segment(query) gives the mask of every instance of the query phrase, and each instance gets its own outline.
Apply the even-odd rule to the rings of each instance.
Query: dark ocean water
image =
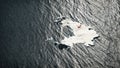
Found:
[[[0,3],[0,68],[119,68],[120,66],[120,20],[119,0],[30,0],[32,1],[26,0],[1,0]],[[100,36],[100,38],[95,40],[95,46],[91,47],[87,47],[82,44],[74,45],[74,47],[68,50],[64,49],[65,50],[61,50],[55,46],[54,46],[53,42],[56,41],[60,41],[60,39],[62,39],[60,32],[60,26],[53,23],[59,17],[61,17],[63,16],[74,21],[81,22],[85,24],[93,26],[94,28]],[[54,41],[45,41],[48,37],[53,37]],[[70,31],[66,29],[65,33],[67,30],[67,34]]]

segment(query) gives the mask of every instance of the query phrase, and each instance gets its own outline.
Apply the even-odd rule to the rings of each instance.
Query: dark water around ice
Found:
[[[119,4],[120,4],[119,0],[30,0],[32,1],[26,0],[1,0],[0,3],[0,68],[119,68],[120,66],[120,23]],[[58,49],[57,47],[53,45],[54,40],[55,41],[60,41],[62,38],[60,32],[60,26],[53,23],[59,17],[61,17],[63,16],[74,21],[81,22],[85,24],[93,26],[95,30],[99,33],[100,37],[99,39],[95,40],[95,46],[91,47],[87,47],[82,44],[73,45],[75,46],[67,51],[66,49],[62,50]],[[45,41],[48,37],[53,37],[53,41]],[[71,32],[70,31],[66,29],[65,34],[69,32]]]

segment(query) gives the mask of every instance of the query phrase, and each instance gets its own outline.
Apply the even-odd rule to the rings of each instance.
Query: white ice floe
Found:
[[[74,22],[68,19],[64,20],[61,22],[62,24],[61,28],[65,27],[63,26],[68,26],[73,30],[74,36],[66,37],[64,35],[64,39],[62,40],[61,41],[62,44],[65,44],[71,46],[72,48],[74,44],[80,43],[84,43],[84,45],[89,46],[90,45],[94,45],[93,40],[94,38],[100,36],[95,32],[97,31],[93,30],[91,26],[87,26],[87,25],[76,22]]]

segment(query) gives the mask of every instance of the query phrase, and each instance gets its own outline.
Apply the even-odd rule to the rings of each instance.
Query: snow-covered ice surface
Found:
[[[100,36],[95,32],[97,31],[93,30],[94,29],[90,26],[88,26],[84,24],[78,22],[74,22],[71,20],[67,19],[60,22],[62,23],[61,27],[61,31],[63,31],[63,27],[65,26],[69,26],[71,28],[74,35],[73,36],[69,36],[69,37],[64,36],[64,39],[62,40],[61,41],[62,44],[65,44],[69,46],[73,47],[74,44],[80,43],[84,43],[84,45],[89,46],[90,45],[94,45],[93,40],[94,42],[94,38]],[[63,35],[62,32],[61,34]]]

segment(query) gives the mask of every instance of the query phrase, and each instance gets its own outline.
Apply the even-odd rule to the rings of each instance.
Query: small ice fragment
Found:
[[[62,23],[61,27],[62,25],[61,29],[62,28],[66,26],[68,26],[73,30],[74,36],[70,36],[69,38],[66,37],[60,41],[62,42],[60,43],[68,45],[72,47],[73,47],[73,44],[82,43],[84,43],[84,45],[89,46],[90,45],[94,45],[93,41],[95,37],[96,39],[99,35],[95,32],[97,31],[93,30],[94,29],[90,26],[86,26],[85,24],[81,24],[77,22],[74,22],[68,19],[66,19],[60,22]]]

